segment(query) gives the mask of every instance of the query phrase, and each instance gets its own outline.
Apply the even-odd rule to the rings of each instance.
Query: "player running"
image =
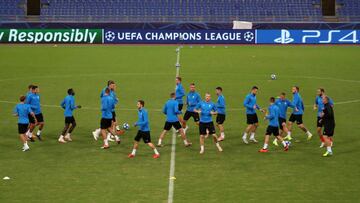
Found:
[[[250,93],[247,95],[243,103],[244,107],[246,107],[247,123],[247,128],[246,128],[244,133],[242,139],[245,144],[248,144],[247,137],[248,134],[250,134],[250,141],[257,143],[257,141],[255,138],[256,128],[257,130],[258,124],[258,118],[256,112],[256,110],[261,110],[259,111],[264,112],[264,110],[259,107],[256,102],[256,96],[258,91],[258,87],[257,86],[253,86]]]
[[[287,111],[288,107],[294,108],[295,107],[291,104],[293,103],[287,99],[286,100],[286,95],[283,91],[280,95],[279,99],[276,100],[275,103],[278,106],[279,110],[279,122],[280,132],[280,136],[283,137],[283,133],[289,134],[289,131],[286,124]],[[275,138],[273,142],[274,146],[278,146],[277,139]]]
[[[67,92],[68,94],[61,103],[60,105],[65,111],[64,110],[65,122],[65,126],[58,140],[61,143],[65,143],[68,141],[72,141],[71,137],[71,133],[72,133],[76,126],[76,122],[74,116],[73,117],[73,112],[76,108],[77,109],[82,107],[80,105],[76,106],[75,103],[75,97],[74,99],[75,94],[74,90],[70,88]]]
[[[134,124],[135,128],[138,125],[139,129],[135,138],[133,149],[131,154],[128,155],[129,158],[134,158],[136,154],[140,140],[143,139],[144,143],[148,145],[149,147],[153,149],[154,153],[153,158],[156,159],[160,157],[160,155],[153,143],[152,145],[150,134],[150,130],[148,116],[148,111],[144,108],[144,104],[145,104],[143,100],[139,100],[137,103],[138,113],[138,121]]]
[[[264,143],[263,148],[259,150],[259,152],[264,153],[268,152],[268,146],[269,140],[271,135],[274,135],[278,141],[279,140],[282,143],[284,147],[284,151],[288,151],[290,142],[288,141],[284,141],[282,137],[280,136],[279,131],[279,116],[280,112],[279,108],[275,103],[275,99],[276,98],[272,97],[270,99],[270,105],[268,108],[268,115],[266,115],[264,119],[267,120],[269,120],[269,124],[266,131]]]
[[[196,92],[196,88],[194,83],[191,83],[190,86],[190,90],[187,96],[186,105],[187,105],[187,109],[184,115],[182,126],[184,130],[184,131],[186,135],[187,128],[188,130],[187,122],[190,118],[191,116],[197,125],[199,125],[199,119],[200,121],[199,115],[195,110],[195,108],[197,105],[201,100],[201,99],[200,95]]]
[[[158,147],[162,147],[162,141],[164,138],[167,132],[173,127],[179,132],[183,140],[186,147],[191,146],[192,144],[187,138],[183,129],[179,121],[179,116],[181,113],[178,108],[179,105],[177,101],[176,102],[176,97],[175,93],[170,93],[170,98],[166,103],[163,108],[163,112],[166,116],[166,120],[163,131],[160,135],[158,142]]]
[[[322,135],[322,131],[323,123],[319,122],[321,121],[321,114],[324,108],[324,105],[322,101],[324,96],[327,96],[325,95],[325,91],[323,88],[319,88],[317,91],[317,95],[315,101],[315,103],[313,109],[316,110],[317,110],[317,132],[320,138],[321,142],[320,148],[323,148],[325,145],[325,141]],[[329,103],[333,108],[334,104],[333,99],[329,98]],[[332,139],[330,136],[330,140]],[[332,144],[332,141],[331,142]]]
[[[41,135],[41,133],[43,129],[45,123],[44,122],[43,114],[42,113],[40,103],[40,97],[39,93],[40,91],[38,86],[34,85],[31,88],[31,94],[28,94],[27,98],[26,98],[25,102],[31,106],[31,108],[35,115],[37,121],[36,123],[32,116],[29,117],[29,123],[30,121],[29,129],[29,133],[28,137],[33,137],[33,131],[36,126],[39,126],[36,136],[40,141],[42,140]]]
[[[324,105],[324,107],[322,112],[320,116],[321,118],[321,120],[320,120],[324,127],[323,136],[326,148],[327,148],[327,151],[322,155],[325,157],[333,155],[331,144],[331,142],[332,142],[330,138],[332,138],[334,134],[335,124],[335,120],[333,108],[329,101],[330,101],[329,97],[325,96],[323,96],[323,98],[322,102]]]
[[[116,106],[118,102],[119,101],[115,92],[116,90],[116,85],[114,81],[113,80],[109,80],[107,83],[107,87],[105,87],[102,91],[100,95],[100,98],[104,97],[105,93],[105,91],[108,87],[110,90],[110,95],[113,99],[114,101],[114,105],[112,111],[112,125],[113,131],[119,131],[120,129],[120,128],[117,124],[115,109]],[[100,135],[101,129],[97,129],[93,132],[93,136],[96,141]],[[107,135],[107,139],[110,141],[115,141],[110,137],[112,137],[111,133],[108,133]],[[121,141],[119,137],[117,138],[115,137],[116,142],[120,142]]]
[[[23,147],[22,149],[24,152],[29,150],[30,148],[27,143],[27,140],[28,138],[25,133],[27,132],[29,125],[29,114],[35,122],[36,124],[37,122],[35,115],[32,110],[30,105],[29,104],[25,104],[26,97],[25,96],[21,96],[20,99],[20,103],[15,106],[14,111],[14,116],[17,116],[18,118],[18,132],[20,136],[20,138],[23,143]]]
[[[117,143],[120,144],[120,138],[116,135],[115,131],[112,126],[113,117],[112,110],[113,110],[115,105],[115,101],[111,95],[110,97],[110,88],[106,88],[103,96],[101,99],[101,105],[102,117],[100,125],[102,138],[104,143],[102,149],[108,149],[109,147],[107,133],[111,133],[112,135],[116,137]]]
[[[224,127],[224,123],[226,116],[226,105],[225,98],[222,93],[222,88],[220,87],[216,87],[216,95],[218,96],[216,104],[216,108],[218,113],[216,119],[217,127],[219,128],[220,134],[218,141],[223,141],[225,138]]]
[[[180,77],[176,77],[176,89],[175,87],[176,100],[178,103],[178,108],[180,112],[182,112],[183,106],[183,98],[185,95],[185,91],[183,87],[181,81],[182,83],[182,78]]]
[[[290,140],[292,140],[291,134],[293,123],[296,122],[296,123],[300,129],[306,133],[308,137],[307,138],[309,141],[312,137],[312,134],[308,131],[306,127],[304,126],[302,117],[304,112],[304,106],[303,101],[300,94],[299,93],[299,87],[295,86],[293,88],[292,86],[293,99],[292,104],[294,107],[293,113],[291,115],[289,119],[289,123],[288,128],[289,131],[287,137],[286,135],[285,139]]]
[[[30,125],[32,124],[29,124],[29,127],[27,133],[26,131],[26,135],[29,141],[33,142],[35,141],[32,133],[30,133]],[[31,84],[28,86],[28,92],[26,94],[26,98],[30,98],[29,97],[32,93],[32,87],[35,85]],[[28,117],[30,118],[32,117],[30,113]]]
[[[212,135],[215,144],[219,152],[222,152],[223,150],[220,145],[220,144],[216,135],[214,124],[212,119],[212,115],[216,115],[217,114],[217,110],[215,105],[211,100],[211,96],[208,92],[205,95],[205,101],[203,101],[199,102],[195,108],[195,112],[199,113],[200,115],[199,131],[200,133],[200,154],[204,154],[204,149],[205,151],[204,144],[205,138],[207,134]]]

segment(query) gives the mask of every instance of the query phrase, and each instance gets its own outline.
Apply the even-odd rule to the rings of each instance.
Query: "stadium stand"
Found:
[[[62,21],[121,22],[216,22],[221,23],[236,20],[240,20],[258,22],[290,22],[294,21],[309,22],[322,21],[322,16],[320,4],[320,0],[42,0],[41,19],[53,21]],[[24,16],[26,12],[24,10],[24,1],[18,0],[0,0],[0,15],[3,21],[8,16]],[[360,15],[360,1],[356,0],[338,0],[338,14],[341,19],[350,20]]]

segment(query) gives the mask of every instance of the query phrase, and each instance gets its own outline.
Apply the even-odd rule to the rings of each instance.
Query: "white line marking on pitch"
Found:
[[[174,194],[174,190],[175,172],[175,166],[176,142],[176,131],[174,131],[172,135],[172,139],[171,156],[170,165],[169,180],[168,203],[172,203],[173,201]]]

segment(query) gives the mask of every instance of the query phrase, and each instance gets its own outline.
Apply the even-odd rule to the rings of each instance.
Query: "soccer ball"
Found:
[[[124,123],[123,126],[124,131],[125,130],[129,130],[130,126],[128,123]]]
[[[276,80],[277,78],[278,77],[274,74],[271,74],[271,78],[272,80]]]

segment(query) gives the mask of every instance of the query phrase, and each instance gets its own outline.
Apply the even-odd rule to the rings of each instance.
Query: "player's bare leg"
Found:
[[[257,143],[258,142],[255,138],[255,134],[258,127],[258,123],[255,123],[253,126],[253,127],[250,133],[252,133],[250,135],[250,139],[248,139],[254,143]]]
[[[217,124],[218,130],[219,128],[220,135],[218,139],[218,141],[223,141],[225,139],[224,126],[223,124]]]
[[[30,149],[30,148],[27,143],[27,138],[26,134],[20,134],[20,140],[21,140],[23,144],[23,148],[22,148],[24,152]]]
[[[67,134],[65,136],[65,140],[72,142],[70,141],[72,141],[71,134],[75,128],[76,126],[76,122],[75,122],[71,124],[69,129],[68,130]]]
[[[156,148],[154,144],[150,142],[151,143],[147,143],[148,146],[152,149],[153,149],[154,153],[153,158],[156,159],[160,157],[160,155]]]
[[[219,143],[218,138],[216,134],[212,134],[213,140],[219,152],[222,152],[223,150],[220,145],[220,141]]]
[[[323,154],[324,158],[325,157],[333,155],[332,148],[332,139],[329,138],[332,138],[324,135],[323,136],[325,143],[325,145],[327,149],[326,153]]]
[[[64,128],[62,132],[61,133],[61,134],[58,139],[58,142],[61,143],[67,143],[66,139],[65,141],[65,136],[66,136],[71,124],[66,123]]]
[[[307,136],[307,140],[310,140],[312,137],[313,136],[304,125],[305,124],[299,124],[298,127],[304,132],[305,132],[308,137]]]
[[[121,140],[119,136],[118,137],[118,132],[119,134],[122,132],[114,130],[112,126],[108,128],[107,131],[113,136],[114,136],[117,143],[118,144],[122,143],[121,142]],[[108,140],[108,133],[106,136]]]
[[[37,138],[41,141],[42,140],[41,137],[41,131],[43,130],[45,123],[44,122],[40,122],[36,125],[40,126],[38,128],[38,130],[36,134]]]
[[[205,135],[200,135],[200,154],[204,154],[204,150],[206,149],[204,149]]]
[[[180,127],[179,132],[183,140],[185,146],[188,147],[192,145],[192,143],[188,140],[183,128],[181,128]]]
[[[163,147],[162,141],[167,133],[167,130],[163,130],[160,135],[159,137],[157,146],[159,147]]]
[[[293,123],[289,121],[288,123],[288,127],[287,130],[288,128],[287,137],[286,135],[284,139],[291,140],[292,140],[291,134],[293,126]]]
[[[136,154],[137,148],[138,150],[138,144],[140,144],[136,141],[135,140],[131,154],[128,155],[128,158],[134,158]]]
[[[251,129],[252,131],[253,125],[251,124],[249,124],[246,128],[244,133],[242,137],[244,143],[247,144],[248,144],[247,137],[249,133],[250,135]]]
[[[103,140],[103,145],[102,149],[108,149],[109,147],[109,145],[107,137],[107,130],[105,129],[101,129],[101,133]]]

